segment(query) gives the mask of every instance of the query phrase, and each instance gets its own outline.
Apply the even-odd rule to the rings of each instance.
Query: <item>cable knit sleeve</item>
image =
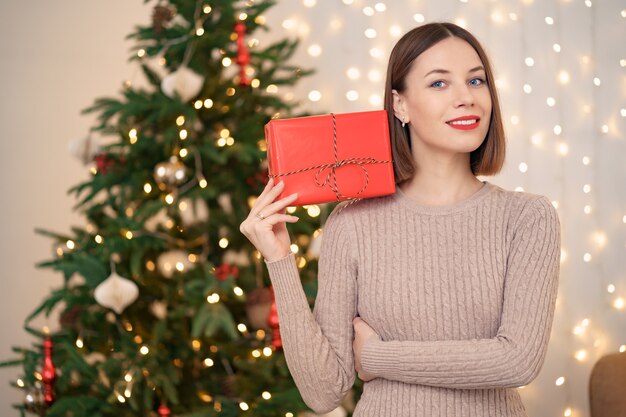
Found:
[[[496,337],[488,339],[432,341],[385,341],[369,340],[364,346],[361,360],[364,371],[377,377],[408,383],[450,388],[478,389],[514,387],[528,384],[536,377],[543,363],[551,330],[558,285],[560,250],[560,231],[559,222],[555,209],[544,196],[527,204],[514,228],[507,260],[503,304],[500,324]]]
[[[298,270],[293,253],[279,260],[266,263],[274,290],[286,360],[293,378],[306,404],[317,413],[326,413],[337,407],[353,385],[355,378],[354,362],[352,349],[353,331],[352,321],[356,314],[356,263],[354,246],[355,240],[350,235],[344,213],[337,215],[337,207],[324,224],[318,274],[318,291],[313,314],[311,311],[301,284]]]

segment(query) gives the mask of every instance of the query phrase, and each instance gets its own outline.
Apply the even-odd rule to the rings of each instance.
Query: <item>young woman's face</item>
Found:
[[[418,141],[422,145],[435,151],[458,153],[469,153],[478,148],[485,138],[489,127],[492,104],[484,67],[476,51],[465,41],[459,38],[451,37],[437,43],[417,57],[405,81],[405,90],[401,93],[394,93],[394,110],[397,117],[406,121],[409,125],[413,145]]]

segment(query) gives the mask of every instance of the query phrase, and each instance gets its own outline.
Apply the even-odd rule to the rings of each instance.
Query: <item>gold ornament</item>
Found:
[[[187,168],[176,156],[172,156],[168,161],[162,162],[156,165],[154,175],[155,180],[161,189],[166,188],[169,186],[174,186],[179,185],[187,181]]]

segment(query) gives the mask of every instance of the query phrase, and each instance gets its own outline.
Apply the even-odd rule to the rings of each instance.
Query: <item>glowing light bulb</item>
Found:
[[[588,193],[591,191],[591,185],[589,184],[585,184],[583,187],[583,192],[587,194]]]
[[[290,30],[295,28],[296,24],[294,20],[290,19],[287,19],[282,22],[282,27],[285,29]]]
[[[613,303],[613,307],[619,310],[622,310],[626,304],[626,302],[623,297],[619,297],[615,299]]]
[[[203,362],[206,367],[212,367],[214,365],[214,361],[210,358],[205,358],[205,360]]]
[[[360,76],[360,72],[358,68],[354,67],[351,67],[347,69],[346,74],[349,79],[354,80],[358,79]]]
[[[527,84],[524,84],[523,89],[523,90],[526,94],[530,94],[532,92],[532,88],[531,85]]]
[[[566,71],[563,70],[559,72],[558,79],[561,84],[565,84],[569,83],[570,79],[569,73]]]
[[[534,64],[534,59],[531,57],[527,57],[524,62],[528,67],[532,67]]]
[[[379,58],[383,57],[383,52],[381,49],[374,47],[376,48],[371,48],[369,52],[371,57],[375,58]]]
[[[582,349],[578,351],[574,355],[576,359],[581,362],[585,360],[587,357],[587,352],[583,349]]]
[[[140,349],[140,353],[145,356],[146,355],[149,353],[149,348],[147,346],[143,345]]]
[[[543,140],[541,134],[537,133],[531,136],[531,143],[536,146],[540,146],[542,144]]]
[[[547,105],[551,107],[555,106],[556,102],[556,100],[552,97],[548,97],[546,100]]]
[[[246,411],[250,408],[249,407],[247,403],[246,402],[243,402],[239,403],[239,408],[240,406],[241,410]]]
[[[590,158],[588,156],[584,156],[582,159],[582,160],[583,165],[587,165],[586,166],[590,164]]]
[[[266,346],[263,350],[263,355],[265,355],[267,357],[271,356],[273,352],[271,348],[267,347]]]
[[[570,417],[572,414],[572,409],[569,407],[565,409],[564,414],[563,412],[564,417]]]
[[[519,116],[515,115],[513,115],[510,120],[513,125],[518,125],[520,121],[520,120]]]
[[[320,55],[322,51],[321,47],[317,44],[310,45],[307,51],[311,56],[316,57]]]
[[[589,213],[590,215],[592,211],[592,207],[589,205],[585,205],[583,209],[583,212],[588,215]]]
[[[556,125],[553,127],[553,131],[555,135],[560,135],[562,132],[562,127],[560,125]]]
[[[557,378],[556,382],[555,380],[555,385],[558,386],[562,386],[564,384],[565,380],[565,378],[561,376],[562,377]]]
[[[374,7],[377,12],[382,12],[386,11],[386,5],[384,3],[380,2],[378,3],[376,3]]]
[[[457,18],[456,20],[455,18],[455,23],[459,26],[463,28],[465,28],[467,27],[467,23],[465,19],[461,18]]]
[[[218,294],[216,293],[210,294],[212,295],[207,296],[207,302],[211,303],[209,304],[214,304],[218,302],[219,302],[220,298]]]
[[[594,85],[596,86],[600,86],[601,84],[601,80],[597,77],[596,76],[593,80]]]
[[[316,0],[303,0],[303,3],[305,7],[313,8],[316,4]]]
[[[382,104],[382,100],[381,96],[377,94],[374,94],[370,96],[368,102],[373,106],[379,106]]]
[[[377,69],[373,69],[368,72],[368,79],[373,82],[377,82],[381,80],[381,75],[380,71],[376,70]]]
[[[358,100],[359,96],[358,92],[354,90],[351,90],[346,93],[346,98],[350,101],[354,101]]]
[[[413,16],[413,19],[418,23],[422,23],[426,20],[425,19],[424,15],[418,13]]]
[[[528,165],[526,163],[522,162],[523,163],[520,163],[518,167],[521,173],[526,173],[528,169]]]
[[[546,23],[546,24],[551,25],[555,24],[554,23],[554,19],[553,18],[548,16],[549,17],[545,17],[545,19],[544,19]]]
[[[607,287],[607,292],[611,294],[615,292],[616,288],[614,284],[609,284]]]
[[[565,156],[568,154],[569,150],[569,148],[567,144],[563,142],[562,142],[557,145],[558,152],[561,156]]]
[[[320,92],[316,90],[313,90],[309,92],[308,96],[309,100],[313,102],[319,102],[322,96]]]
[[[553,43],[553,48],[554,52],[558,53],[561,52],[561,46],[559,44],[555,43],[554,45]]]
[[[583,258],[584,262],[588,262],[587,263],[591,261],[592,259],[592,255],[589,253],[585,253],[583,256]]]
[[[262,398],[266,400],[272,399],[270,398],[272,397],[270,393],[266,391],[265,390],[262,394]]]
[[[234,287],[233,290],[234,294],[240,297],[241,296],[244,294],[243,290],[239,287]]]
[[[371,17],[372,16],[376,13],[375,12],[373,8],[369,6],[365,6],[362,11],[364,15]]]
[[[389,32],[392,37],[399,38],[402,34],[402,29],[400,26],[396,25],[392,25],[389,30]]]
[[[232,64],[232,60],[228,57],[224,57],[222,60],[222,64],[224,67],[228,67]]]
[[[377,35],[377,34],[376,30],[372,28],[369,28],[365,30],[364,34],[367,38],[372,39],[376,37]]]

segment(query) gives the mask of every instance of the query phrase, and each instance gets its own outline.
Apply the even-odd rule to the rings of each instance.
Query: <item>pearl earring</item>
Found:
[[[405,119],[404,117],[402,120],[401,126],[404,128],[406,124]]]

